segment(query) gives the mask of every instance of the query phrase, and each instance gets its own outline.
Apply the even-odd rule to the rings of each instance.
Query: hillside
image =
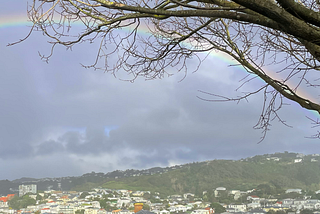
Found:
[[[306,156],[300,157],[302,154],[288,153],[277,153],[279,154],[257,156],[238,161],[226,160],[217,160],[188,164],[184,165],[180,168],[166,173],[149,176],[131,177],[119,179],[107,182],[102,187],[109,188],[116,188],[150,190],[158,191],[165,194],[189,192],[198,194],[203,191],[212,189],[220,186],[224,186],[228,189],[233,189],[246,190],[255,188],[260,184],[269,184],[276,188],[300,188],[308,190],[320,190],[320,173],[319,156]],[[301,159],[301,162],[295,162]]]
[[[21,183],[28,184],[33,183],[37,184],[39,190],[55,189],[68,190],[77,190],[81,191],[100,186],[105,188],[116,189],[145,190],[156,191],[165,194],[182,193],[189,192],[199,194],[206,190],[211,190],[222,185],[228,189],[248,190],[256,187],[260,184],[268,184],[276,188],[299,188],[309,190],[320,190],[320,155],[306,155],[286,152],[282,153],[260,155],[235,161],[233,160],[216,160],[186,164],[182,165],[163,168],[158,167],[144,170],[133,170],[133,169],[122,171],[118,170],[107,173],[99,173],[91,172],[78,177],[49,178],[37,179],[27,178],[11,181],[6,180],[0,181],[0,194],[15,193]]]

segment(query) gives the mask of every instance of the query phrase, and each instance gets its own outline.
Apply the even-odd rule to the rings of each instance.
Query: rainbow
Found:
[[[11,27],[32,26],[32,24],[28,19],[26,15],[16,14],[17,15],[12,15],[0,16],[0,30],[3,29],[9,28]],[[215,52],[213,51],[209,54],[213,59],[218,60],[230,65],[234,65],[238,63],[228,55],[220,52]],[[314,96],[312,95],[307,93],[307,92],[302,89],[301,88],[298,92],[299,95],[315,102],[317,102]],[[139,34],[144,35],[149,35],[149,31],[148,27],[144,25],[143,27],[143,25],[138,29]],[[264,71],[266,72],[272,77],[276,79],[277,79],[276,74],[276,73],[269,70]],[[320,115],[315,111],[307,111],[312,113],[317,116],[316,117],[320,118]],[[237,66],[237,68],[245,72],[246,72],[245,69],[240,66]],[[81,24],[76,22],[75,25]]]
[[[17,15],[12,15],[0,16],[0,29],[2,29],[12,27],[29,26],[33,25],[29,22],[26,15],[16,14]]]

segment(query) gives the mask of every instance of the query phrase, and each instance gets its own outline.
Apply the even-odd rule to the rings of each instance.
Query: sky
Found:
[[[183,80],[183,74],[178,74],[159,80],[146,81],[140,78],[133,83],[119,80],[109,73],[84,68],[80,65],[93,63],[96,52],[96,44],[85,44],[76,46],[71,50],[67,50],[63,47],[58,47],[48,63],[42,61],[37,53],[48,54],[50,50],[47,40],[41,33],[34,33],[24,42],[10,47],[6,45],[27,36],[30,24],[20,21],[26,19],[27,0],[3,1],[0,9],[0,99],[0,179],[7,179],[11,180],[23,177],[43,178],[48,177],[78,176],[92,171],[106,173],[113,170],[142,169],[158,166],[163,167],[192,162],[217,159],[239,159],[261,154],[289,151],[307,154],[320,153],[319,140],[306,138],[318,132],[306,117],[319,118],[314,113],[304,110],[291,102],[281,110],[281,116],[291,127],[287,127],[275,120],[264,141],[260,143],[261,131],[253,129],[260,115],[262,106],[262,97],[258,95],[249,98],[247,102],[209,102],[201,100],[198,96],[206,98],[199,90],[222,95],[234,95],[242,92],[235,92],[241,78],[245,76],[244,71],[234,66],[229,66],[231,61],[210,54],[197,72],[188,74]],[[245,90],[255,89],[262,82],[258,80],[246,85]],[[319,100],[314,93],[308,92],[308,96]]]

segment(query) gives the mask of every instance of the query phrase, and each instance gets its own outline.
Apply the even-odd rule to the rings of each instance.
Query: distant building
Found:
[[[235,200],[237,200],[241,197],[241,193],[240,190],[230,190],[229,193],[231,195],[233,195]]]
[[[288,189],[284,192],[287,193],[295,193],[302,194],[302,189]]]
[[[294,163],[301,163],[302,161],[302,159],[294,159]]]
[[[246,204],[235,204],[231,203],[233,204],[229,204],[227,207],[226,211],[229,212],[245,212],[247,211],[247,207]]]
[[[31,193],[36,194],[37,192],[37,185],[33,184],[29,184],[31,185],[19,185],[19,197],[20,197],[28,193]]]
[[[214,191],[214,193],[215,197],[219,197],[219,192],[223,192],[227,190],[225,187],[217,187]]]
[[[274,161],[280,161],[280,158],[278,157],[271,157],[270,159]]]

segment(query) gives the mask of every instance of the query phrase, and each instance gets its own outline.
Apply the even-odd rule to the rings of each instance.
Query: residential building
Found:
[[[285,193],[296,193],[301,194],[302,193],[302,189],[287,189]]]
[[[197,209],[193,211],[192,210],[191,214],[210,214],[210,211],[205,209]]]
[[[29,184],[31,185],[19,185],[19,197],[20,197],[28,193],[31,193],[36,194],[37,192],[37,185],[33,184]]]
[[[226,210],[229,212],[246,212],[247,210],[247,208],[245,204],[230,204],[228,205]]]

